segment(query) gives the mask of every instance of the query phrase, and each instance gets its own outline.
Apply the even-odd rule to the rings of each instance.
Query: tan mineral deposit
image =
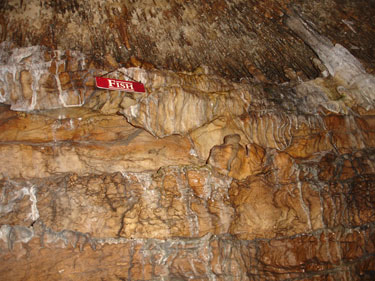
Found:
[[[375,40],[374,1],[311,0],[215,1],[48,0],[2,0],[0,4],[0,280],[9,281],[71,280],[198,281],[375,281]]]

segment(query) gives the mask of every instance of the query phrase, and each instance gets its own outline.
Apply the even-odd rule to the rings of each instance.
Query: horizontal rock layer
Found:
[[[104,278],[110,280],[167,280],[193,278],[198,280],[286,280],[297,278],[304,280],[342,279],[359,280],[370,278],[374,267],[374,240],[375,124],[372,110],[331,98],[328,86],[336,83],[332,77],[301,84],[294,91],[285,87],[278,93],[275,88],[264,89],[240,84],[209,84],[221,79],[199,75],[123,69],[144,78],[150,77],[147,94],[130,95],[96,90],[85,102],[83,107],[51,109],[29,112],[15,112],[5,105],[1,107],[0,153],[4,163],[1,167],[1,228],[3,268],[0,272],[7,278],[33,280],[44,278],[55,280]],[[310,87],[326,101],[320,108],[308,102],[301,95]],[[169,111],[179,117],[178,127],[172,127],[159,116],[165,116]],[[206,104],[193,115],[187,114],[197,101]],[[203,110],[211,100],[216,103],[211,112]],[[164,83],[163,97],[156,98],[160,87],[157,83]],[[296,99],[280,98],[287,92],[294,94]],[[180,116],[173,109],[178,108],[181,99],[182,104]],[[177,81],[173,86],[159,81]],[[28,277],[23,274],[25,267],[29,267]],[[185,90],[196,86],[203,90]],[[17,263],[9,272],[9,264]],[[230,106],[237,99],[238,107]],[[268,95],[275,99],[264,99]],[[329,104],[335,105],[333,112]]]
[[[373,272],[367,268],[374,268],[374,232],[373,227],[366,226],[360,229],[339,229],[322,231],[297,237],[286,237],[275,240],[245,241],[232,240],[226,237],[210,236],[194,239],[169,239],[165,240],[151,239],[92,239],[85,234],[68,231],[57,233],[50,231],[41,230],[38,238],[27,239],[27,243],[15,242],[11,251],[8,246],[0,241],[3,258],[8,261],[0,264],[0,271],[3,277],[12,280],[37,280],[41,278],[51,280],[103,279],[108,280],[184,280],[188,279],[199,280],[289,280],[293,279],[302,280],[369,280],[373,279]],[[11,230],[14,236],[27,232],[27,229],[16,228]],[[30,259],[36,263],[29,263]],[[13,263],[14,267],[7,267]],[[283,251],[282,256],[278,251]]]

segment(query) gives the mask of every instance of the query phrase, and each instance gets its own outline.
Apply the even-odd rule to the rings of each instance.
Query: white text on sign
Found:
[[[121,82],[114,80],[108,79],[110,89],[111,88],[121,88],[127,90],[134,90],[133,85],[132,83]]]

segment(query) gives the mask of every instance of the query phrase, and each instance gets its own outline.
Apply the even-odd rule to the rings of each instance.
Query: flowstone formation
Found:
[[[319,25],[326,23],[325,14],[314,23],[308,20],[322,5],[336,7],[333,1],[313,5],[290,1],[266,1],[262,4],[238,1],[199,2],[195,1],[147,4],[134,1],[92,1],[84,7],[77,1],[5,1],[1,4],[0,57],[0,280],[306,280],[373,280],[375,276],[375,80],[371,50],[358,55],[357,49],[346,47],[347,39],[365,50],[367,39],[361,41],[355,32],[349,36],[340,35],[341,43],[332,41],[332,26],[324,27],[327,37],[317,32]],[[103,90],[95,87],[95,76],[138,81],[145,85],[145,94]],[[339,9],[324,13],[355,18],[362,10],[364,19],[369,12],[346,3]],[[357,21],[341,18],[346,29],[356,31]],[[259,45],[270,41],[270,52],[283,54],[273,57]],[[259,23],[259,35],[245,29]],[[101,31],[111,28],[117,32],[105,32],[100,39],[96,28]],[[234,52],[223,59],[217,50]],[[200,14],[206,24],[193,22]],[[180,29],[170,29],[169,25],[182,24]],[[23,24],[25,29],[11,30],[18,24]],[[255,48],[241,49],[251,41]],[[34,32],[28,32],[30,25],[39,26]],[[371,30],[365,29],[357,32],[372,35]],[[92,23],[78,28],[79,22]],[[37,12],[41,19],[32,21]],[[164,27],[154,34],[156,26]],[[282,63],[281,55],[290,63]]]

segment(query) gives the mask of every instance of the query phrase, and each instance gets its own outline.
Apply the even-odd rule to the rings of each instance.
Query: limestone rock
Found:
[[[265,152],[262,148],[254,144],[248,144],[245,149],[240,143],[240,137],[237,133],[233,135],[227,135],[224,139],[224,144],[219,146],[214,146],[211,150],[207,163],[214,167],[218,172],[240,180],[244,179],[247,177],[261,172],[263,168]]]
[[[2,280],[302,280],[373,280],[375,269],[375,91],[372,17],[374,13],[373,5],[367,1],[201,1],[85,1],[9,1],[0,2],[0,275]],[[140,93],[100,90],[95,87],[95,75],[144,83],[146,92]]]
[[[144,128],[155,136],[162,137],[174,134],[186,134],[201,126],[227,114],[234,115],[240,115],[245,113],[250,101],[250,89],[235,89],[240,86],[235,84],[220,86],[221,81],[214,77],[202,77],[194,75],[180,75],[180,77],[174,79],[180,86],[162,86],[155,89],[157,85],[155,82],[151,85],[155,90],[147,96],[139,100],[137,104],[124,109],[122,112],[130,123]],[[216,82],[220,85],[212,87]],[[167,81],[173,85],[174,81]]]
[[[78,52],[70,52],[50,51],[45,48],[38,46],[9,50],[9,45],[4,42],[0,46],[0,58],[3,63],[0,68],[1,77],[0,90],[0,102],[12,105],[12,109],[24,111],[38,109],[47,109],[63,107],[79,106],[83,104],[86,96],[90,94],[90,89],[85,85],[85,81],[87,74],[84,57]]]
[[[90,174],[94,169],[98,173],[133,171],[156,170],[166,165],[196,164],[200,162],[191,152],[192,147],[188,139],[177,136],[173,136],[163,139],[156,139],[144,131],[130,126],[123,117],[98,115],[87,110],[73,109],[63,111],[59,110],[24,116],[8,112],[3,109],[2,116],[10,118],[1,123],[3,130],[0,136],[1,141],[0,152],[4,164],[0,168],[1,175],[6,178],[21,177],[29,178],[36,177],[47,177],[55,173],[67,173]],[[34,146],[31,142],[36,142]]]
[[[120,252],[109,263],[127,259],[131,269],[124,271],[116,266],[109,266],[94,275],[85,264],[80,265],[82,276],[111,278],[115,275],[154,280],[164,277],[213,279],[219,276],[245,281],[250,276],[270,280],[281,280],[287,278],[323,278],[328,270],[333,278],[351,278],[359,272],[365,277],[374,266],[369,260],[375,249],[373,221],[374,213],[374,123],[371,113],[352,115],[347,110],[348,104],[332,101],[341,109],[336,112],[316,108],[303,99],[301,87],[296,93],[296,102],[289,98],[280,103],[262,102],[267,92],[244,86],[247,97],[239,111],[218,111],[218,117],[190,129],[178,129],[184,136],[172,135],[159,139],[145,131],[165,133],[169,127],[158,119],[149,127],[143,123],[134,128],[123,115],[114,114],[123,108],[124,112],[146,100],[147,95],[139,94],[132,96],[115,93],[103,96],[98,92],[91,95],[84,107],[52,109],[35,112],[14,112],[6,106],[1,107],[0,137],[2,158],[1,211],[3,259],[10,261],[17,259],[32,265],[40,256],[46,266],[54,266],[47,257],[53,253],[64,260],[72,253],[85,260],[96,260],[105,251]],[[177,85],[192,83],[193,75],[178,75],[154,70],[122,69],[145,81],[149,91],[154,91],[156,85],[176,81]],[[73,265],[65,261],[63,269],[47,273],[54,278],[71,278]],[[206,81],[223,81],[204,76],[200,87],[215,91],[229,86]],[[317,94],[328,99],[328,83],[310,82],[327,88]],[[37,279],[45,275],[34,266],[29,280]],[[368,232],[349,237],[345,231],[358,233],[358,227]],[[26,255],[24,244],[40,254]],[[147,252],[157,253],[157,259],[143,254]],[[273,91],[269,93],[281,100],[281,94]],[[294,110],[296,103],[302,105],[298,114]],[[182,243],[183,247],[176,250],[173,243]],[[9,274],[17,279],[18,273],[12,270]],[[192,117],[180,118],[181,125]],[[233,264],[230,268],[225,265],[228,260]],[[195,238],[191,245],[185,243]],[[280,110],[276,114],[273,105]]]

